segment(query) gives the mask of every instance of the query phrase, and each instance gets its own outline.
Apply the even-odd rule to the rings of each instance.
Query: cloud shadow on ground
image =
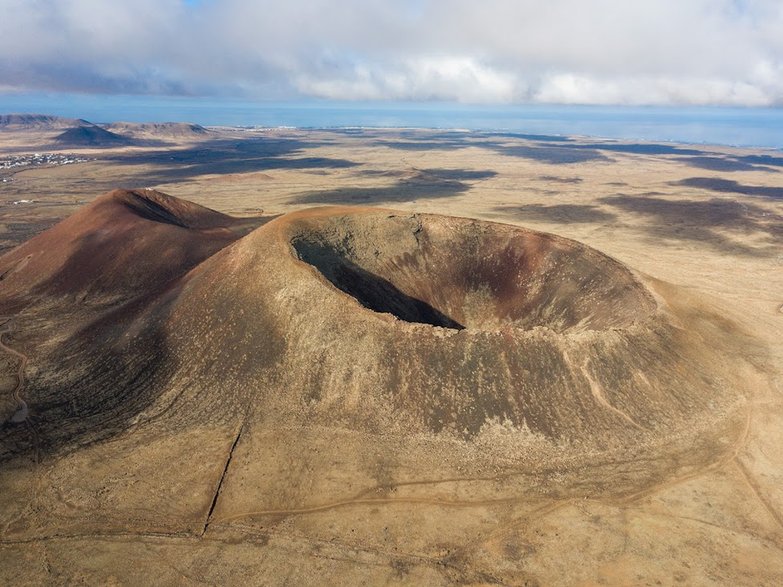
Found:
[[[482,133],[482,135],[491,138],[513,138],[541,142],[566,143],[572,143],[573,139],[566,136],[554,135],[532,134],[508,132],[500,132],[498,133]]]
[[[496,176],[496,172],[458,169],[417,169],[413,174],[407,173],[392,186],[368,187],[351,187],[305,193],[295,198],[297,203],[316,204],[372,205],[387,202],[408,202],[421,199],[432,199],[456,196],[469,190],[472,185],[467,181],[478,181]],[[368,170],[359,173],[365,175],[386,175],[385,173]]]
[[[716,198],[708,200],[672,200],[650,196],[617,195],[601,198],[601,202],[628,212],[643,216],[651,222],[642,229],[655,239],[661,239],[698,242],[709,246],[724,253],[752,256],[769,256],[773,249],[779,250],[779,244],[783,237],[783,217],[758,206],[730,200]],[[765,234],[770,243],[769,247],[750,246],[736,240],[759,232]],[[731,232],[733,236],[728,236],[725,232]]]
[[[704,154],[704,151],[688,148],[684,148],[671,145],[652,143],[584,143],[572,145],[571,148],[597,150],[631,154],[648,155],[686,155],[699,156]]]
[[[597,150],[580,148],[576,146],[563,147],[552,145],[536,145],[532,146],[520,145],[507,146],[502,145],[493,147],[497,153],[508,156],[529,159],[556,165],[601,161],[613,161]]]
[[[316,143],[309,143],[293,139],[262,139],[255,138],[242,140],[219,140],[209,141],[187,149],[167,149],[134,153],[113,154],[103,158],[115,164],[132,166],[141,165],[154,166],[153,170],[146,170],[139,173],[139,179],[146,185],[186,181],[201,175],[247,173],[279,169],[337,169],[353,167],[359,165],[351,160],[322,157],[302,157],[298,155],[306,148],[320,146]]]
[[[540,204],[527,204],[512,206],[498,206],[492,209],[495,212],[509,215],[518,221],[534,221],[553,222],[565,224],[586,223],[604,223],[616,220],[616,215],[607,212],[596,206],[591,205],[567,204],[544,205]]]
[[[376,141],[375,145],[387,147],[395,150],[412,151],[452,150],[464,149],[473,146],[482,147],[487,145],[484,143],[469,141],[462,139],[457,140],[451,139],[441,139],[435,140],[431,138],[423,137],[410,138],[412,139],[399,140],[385,139]]]
[[[580,183],[584,180],[579,177],[563,177],[547,175],[543,175],[536,178],[542,181],[552,182],[566,184],[575,184]]]
[[[733,180],[729,180],[721,178],[697,177],[692,177],[676,182],[669,183],[670,185],[692,187],[722,193],[732,193],[774,199],[783,199],[783,187],[753,186],[739,183]]]
[[[702,157],[691,157],[679,159],[679,161],[689,166],[702,169],[731,172],[738,171],[752,171],[779,172],[776,169],[762,165],[753,164],[743,160],[743,158],[727,157],[704,156]]]
[[[783,157],[777,157],[769,155],[747,155],[734,157],[738,161],[760,165],[779,167],[783,167]]]

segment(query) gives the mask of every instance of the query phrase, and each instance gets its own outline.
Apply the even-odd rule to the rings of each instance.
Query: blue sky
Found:
[[[439,101],[474,104],[613,104],[782,106],[783,102],[783,3],[779,0],[345,0],[257,0],[0,0],[0,93],[62,93],[103,95],[198,96],[259,101],[301,99],[384,101]]]

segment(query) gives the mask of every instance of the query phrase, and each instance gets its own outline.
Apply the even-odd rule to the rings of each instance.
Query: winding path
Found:
[[[28,357],[3,343],[2,336],[12,331],[13,327],[13,318],[6,316],[0,316],[0,320],[4,328],[0,333],[0,349],[4,350],[19,359],[19,363],[16,375],[17,379],[17,383],[12,393],[12,397],[17,403],[18,407],[10,419],[11,422],[18,423],[26,421],[29,414],[29,410],[27,404],[22,398],[20,394],[25,382],[24,372],[28,361]]]

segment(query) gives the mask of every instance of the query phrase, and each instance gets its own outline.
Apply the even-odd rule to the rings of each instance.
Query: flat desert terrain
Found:
[[[780,585],[783,581],[783,157],[780,151],[497,133],[406,129],[303,130],[119,124],[99,129],[70,122],[26,120],[0,128],[0,584],[202,585],[315,584],[638,585]]]

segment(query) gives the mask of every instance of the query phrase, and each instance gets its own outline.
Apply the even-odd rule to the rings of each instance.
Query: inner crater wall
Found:
[[[648,316],[656,308],[652,296],[627,268],[616,261],[579,243],[544,233],[466,219],[387,215],[361,224],[350,217],[333,217],[316,232],[301,232],[290,240],[298,258],[312,265],[337,288],[351,296],[368,309],[392,314],[402,320],[450,328],[483,330],[510,327],[527,330],[544,327],[556,332],[609,329],[623,327]]]

